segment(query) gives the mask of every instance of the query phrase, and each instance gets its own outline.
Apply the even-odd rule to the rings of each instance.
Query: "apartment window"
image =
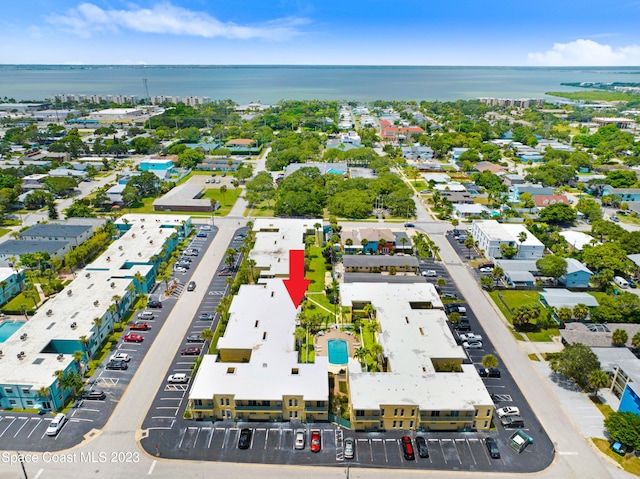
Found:
[[[414,423],[413,419],[411,422],[410,420],[410,426],[408,427],[413,428],[414,424]]]
[[[404,409],[401,409],[400,414],[400,416],[404,416]]]
[[[475,410],[475,415],[473,416],[477,416],[479,412],[479,410]]]
[[[289,411],[289,417],[290,419],[297,418],[298,416],[298,411]]]
[[[439,417],[440,415],[440,411],[431,411],[431,416],[434,417]]]
[[[26,388],[28,389],[24,389],[23,387],[22,392],[22,394],[26,394],[26,395],[30,394],[30,389]]]
[[[221,398],[220,401],[220,405],[223,406],[224,406],[224,398]]]
[[[398,414],[398,409],[396,409],[398,408],[394,409],[394,413],[393,416],[397,416]]]
[[[380,424],[379,426],[382,430],[384,427],[384,422],[382,421],[380,421]]]
[[[6,387],[5,388],[5,392],[8,394],[12,394],[13,392],[12,388]]]
[[[403,421],[401,421],[403,420],[399,421],[399,427],[402,428],[403,428]]]
[[[491,409],[487,409],[486,415],[489,416],[491,416]]]
[[[292,368],[291,373],[293,375],[298,375],[299,373],[299,368]]]
[[[381,409],[381,414],[380,412],[381,416],[383,416],[385,415],[385,410],[383,409]]]
[[[396,428],[397,421],[394,420],[393,423],[393,428]]]
[[[228,407],[230,405],[230,401],[229,398],[225,398],[225,402]]]
[[[488,426],[488,421],[485,420],[484,423],[484,428],[487,428]]]
[[[249,400],[248,402],[248,406],[253,406],[251,407],[257,406],[257,401],[255,400]]]
[[[201,406],[202,404],[202,400],[197,399],[195,400],[194,401],[194,405],[197,406]]]
[[[459,411],[451,411],[450,414],[450,416],[454,417],[458,417],[459,415]]]
[[[14,400],[11,400],[9,401],[12,406],[14,406],[18,403]]]
[[[415,409],[411,409],[411,416],[414,416],[415,414]]]

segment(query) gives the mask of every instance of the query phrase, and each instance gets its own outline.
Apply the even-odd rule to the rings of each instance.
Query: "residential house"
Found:
[[[432,160],[434,152],[430,147],[417,144],[406,146],[402,146],[401,149],[403,158],[410,160],[417,160],[428,161]]]
[[[499,259],[495,261],[495,265],[503,270],[503,277],[506,284],[512,287],[523,286],[534,286],[535,284],[536,278],[539,274],[536,263],[536,260],[513,260]]]
[[[505,172],[505,168],[498,164],[484,161],[480,161],[473,165],[475,170],[481,173],[487,171],[497,175]]]
[[[24,270],[20,269],[17,271],[12,267],[0,267],[0,305],[5,304],[22,291],[25,285],[24,281],[25,279],[24,274]]]
[[[72,247],[76,247],[92,236],[94,230],[91,225],[77,225],[53,223],[39,223],[16,235],[18,239],[30,241],[65,241],[71,243]]]
[[[479,204],[475,204],[473,202],[469,203],[455,203],[453,206],[456,217],[461,218],[478,217],[476,216],[486,217],[490,217],[492,213],[488,208],[483,205]]]
[[[508,186],[513,186],[517,185],[524,184],[524,177],[521,176],[516,174],[505,174],[502,178],[504,183]]]
[[[22,255],[38,252],[47,253],[53,258],[63,258],[65,254],[72,250],[76,246],[67,241],[45,241],[39,240],[35,241],[25,240],[8,240],[0,244],[0,266],[10,266],[12,262],[12,258],[18,258]]]
[[[558,203],[570,204],[568,198],[564,195],[559,195],[553,194],[555,195],[544,196],[536,195],[532,197],[536,207],[541,208]]]
[[[43,181],[50,175],[46,173],[44,174],[34,174],[23,177],[22,182],[22,186],[23,190],[28,190],[43,189],[45,186]]]
[[[408,255],[354,255],[346,254],[342,257],[345,273],[372,273],[389,272],[393,267],[398,273],[407,272],[416,273],[419,267],[419,263],[416,257]]]
[[[529,193],[532,197],[537,196],[553,196],[555,193],[555,189],[551,187],[543,187],[542,185],[532,184],[518,184],[513,187],[513,197],[514,201],[520,201],[520,196],[524,193]]]
[[[630,412],[640,416],[640,360],[626,347],[622,348],[610,347],[610,343],[607,347],[591,347],[592,351],[596,354],[601,365],[601,369],[609,374],[611,381],[607,389],[620,399],[619,405],[617,410],[621,412]]]
[[[341,242],[346,254],[353,254],[359,252],[366,254],[389,254],[395,247],[396,238],[391,230],[387,228],[362,228],[360,229],[342,230],[341,235]],[[351,243],[349,246],[347,242]]]
[[[433,181],[433,183],[438,184],[445,184],[450,182],[451,180],[450,176],[445,173],[424,173],[421,175],[425,182],[429,183]]]
[[[568,288],[587,288],[589,285],[590,279],[593,274],[584,264],[573,258],[565,258],[567,265],[567,273],[558,279],[559,283],[563,284]]]
[[[539,300],[545,307],[559,309],[565,307],[572,309],[578,304],[582,304],[590,308],[596,308],[599,304],[595,297],[585,292],[572,292],[563,288],[554,288],[552,289],[546,289],[539,293]]]
[[[635,202],[640,201],[640,188],[615,188],[609,185],[605,185],[602,190],[602,196],[613,195],[618,196],[622,202]]]
[[[142,171],[148,171],[155,174],[159,178],[163,180],[170,178],[171,174],[174,170],[174,164],[171,159],[163,158],[149,158],[140,161],[139,168]]]
[[[473,204],[474,201],[470,194],[466,191],[462,192],[454,191],[443,191],[441,194],[441,198],[446,199],[452,203],[457,204]]]
[[[570,231],[561,231],[559,234],[564,237],[568,244],[573,248],[578,251],[582,250],[585,245],[596,244],[600,243],[593,237],[582,232],[569,230]]]

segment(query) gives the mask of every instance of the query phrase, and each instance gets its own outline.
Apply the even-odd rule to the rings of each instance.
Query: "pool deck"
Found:
[[[338,329],[328,329],[330,330],[322,331],[314,336],[314,346],[315,354],[319,356],[328,356],[328,351],[327,344],[329,340],[346,340],[348,347],[348,353],[349,357],[353,357],[356,349],[360,347],[359,339],[351,333],[346,331],[342,331]]]

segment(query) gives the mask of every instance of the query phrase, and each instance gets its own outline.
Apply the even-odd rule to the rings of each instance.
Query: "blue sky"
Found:
[[[0,63],[11,64],[304,64],[387,65],[537,65],[560,66],[586,65],[603,66],[640,65],[640,0],[539,0],[534,2],[519,0],[341,0],[163,0],[23,0],[3,3],[0,21]]]

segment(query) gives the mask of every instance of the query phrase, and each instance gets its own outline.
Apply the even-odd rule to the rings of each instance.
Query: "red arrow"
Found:
[[[289,279],[282,280],[288,292],[295,307],[297,308],[300,304],[311,281],[304,278],[304,250],[290,250],[289,267]]]

